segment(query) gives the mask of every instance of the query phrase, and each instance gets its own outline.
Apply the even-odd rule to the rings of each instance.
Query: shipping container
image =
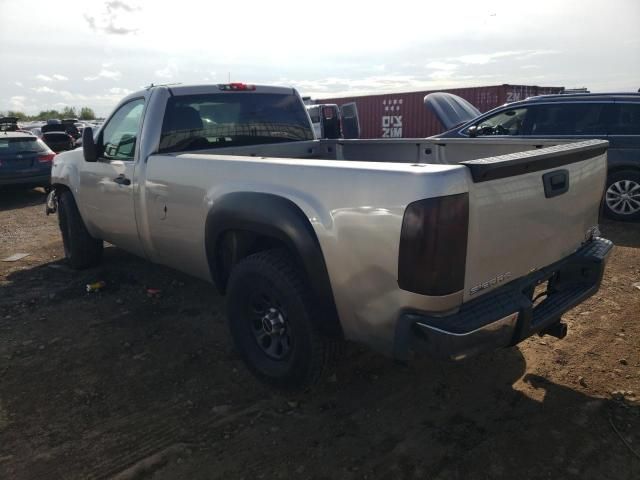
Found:
[[[444,130],[437,118],[425,107],[423,102],[426,94],[436,91],[448,92],[459,96],[467,100],[483,113],[505,103],[521,100],[531,96],[561,93],[564,87],[547,87],[512,85],[505,85],[427,91],[334,98],[315,99],[315,103],[320,104],[324,103],[342,105],[346,103],[355,102],[357,106],[361,132],[360,138],[417,138],[426,137],[440,133]]]

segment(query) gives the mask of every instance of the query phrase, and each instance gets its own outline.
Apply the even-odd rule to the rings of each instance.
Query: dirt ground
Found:
[[[534,337],[520,345],[457,364],[418,359],[405,368],[360,347],[349,345],[335,375],[310,392],[285,397],[258,384],[235,356],[225,324],[223,302],[210,285],[138,259],[112,246],[106,249],[103,267],[78,273],[65,267],[56,216],[44,217],[42,191],[0,191],[0,260],[18,252],[31,254],[16,262],[0,262],[0,479],[285,479],[640,479],[640,289],[632,285],[640,280],[640,224],[604,223],[602,233],[616,243],[600,292],[564,317],[570,330],[566,340]],[[101,293],[86,293],[86,283],[103,279],[108,285]],[[146,288],[160,288],[161,297],[147,297]]]

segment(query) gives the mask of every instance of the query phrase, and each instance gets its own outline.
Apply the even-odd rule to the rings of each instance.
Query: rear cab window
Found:
[[[231,92],[176,96],[169,98],[164,118],[159,149],[159,153],[274,143],[313,140],[314,136],[305,107],[295,95],[286,93]]]

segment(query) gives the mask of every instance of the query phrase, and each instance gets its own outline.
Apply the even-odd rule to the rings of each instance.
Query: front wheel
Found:
[[[92,267],[98,265],[101,261],[103,249],[103,241],[92,237],[87,230],[79,212],[78,208],[72,193],[67,190],[61,192],[58,198],[58,220],[62,236],[65,256],[72,268],[77,269],[83,269]]]
[[[313,300],[303,275],[284,250],[270,250],[254,254],[240,261],[233,269],[229,280],[227,296],[227,316],[232,337],[242,359],[250,371],[261,380],[269,385],[284,389],[299,389],[316,384],[335,355],[337,342],[319,333],[312,322]]]

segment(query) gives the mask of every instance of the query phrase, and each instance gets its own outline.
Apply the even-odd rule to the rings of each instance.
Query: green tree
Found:
[[[62,119],[63,118],[75,118],[77,117],[77,113],[74,107],[64,107],[61,112]]]
[[[81,108],[79,118],[81,120],[94,120],[95,118],[95,114],[93,110],[89,107],[85,107],[87,106]]]
[[[41,112],[33,118],[36,120],[60,119],[61,119],[61,113],[56,110],[46,110]]]
[[[8,111],[6,116],[9,117],[15,117],[19,120],[17,121],[23,121],[27,119],[28,118],[26,114],[22,112],[18,111]]]

